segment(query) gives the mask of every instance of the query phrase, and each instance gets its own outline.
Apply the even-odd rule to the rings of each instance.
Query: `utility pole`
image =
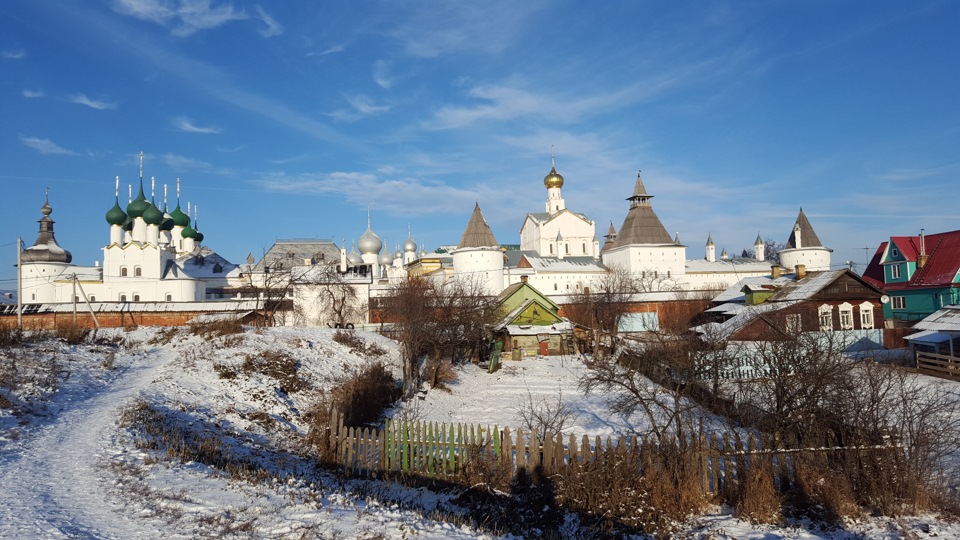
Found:
[[[79,287],[81,293],[95,324],[96,328],[100,330],[100,325],[95,312],[93,309],[89,299],[78,280],[76,274],[74,274],[74,288]]]
[[[21,237],[18,237],[17,242],[17,326],[19,331],[22,331],[22,262],[21,258],[22,246],[22,241]]]

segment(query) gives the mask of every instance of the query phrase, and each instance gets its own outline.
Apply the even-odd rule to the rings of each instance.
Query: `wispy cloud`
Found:
[[[60,146],[48,139],[20,135],[20,140],[24,145],[37,151],[43,154],[70,155],[78,155],[78,153],[67,149]]]
[[[477,197],[477,191],[466,188],[456,187],[441,183],[431,183],[415,178],[384,177],[364,172],[333,172],[329,173],[313,173],[291,176],[281,173],[271,174],[252,182],[269,191],[302,195],[312,195],[341,197],[361,207],[369,206],[395,215],[436,214],[461,214],[464,208],[470,208]]]
[[[340,121],[355,121],[365,117],[376,115],[390,110],[390,106],[377,104],[372,99],[365,95],[358,94],[350,96],[344,96],[350,107],[349,109],[340,109],[333,112],[328,115]]]
[[[307,57],[316,56],[324,56],[337,53],[342,52],[346,49],[345,45],[339,44],[341,45],[336,45],[319,52],[313,52],[307,53]]]
[[[208,170],[213,167],[210,163],[171,153],[167,153],[159,156],[159,159],[171,169],[180,171],[185,170]]]
[[[108,110],[117,108],[116,104],[104,101],[90,99],[84,94],[77,94],[68,98],[67,101],[73,103],[83,105],[98,110]]]
[[[255,8],[258,13],[260,19],[267,25],[266,29],[260,31],[261,35],[268,38],[278,35],[283,34],[285,30],[283,26],[263,10],[262,6],[256,5]]]
[[[8,59],[20,59],[26,56],[25,52],[21,50],[17,50],[15,51],[4,51],[0,52],[0,57]]]
[[[40,90],[36,90],[24,89],[22,92],[22,96],[26,98],[38,98],[43,97],[46,95],[44,91]]]
[[[186,37],[198,31],[214,28],[235,20],[244,20],[249,18],[243,10],[237,10],[231,4],[212,5],[212,0],[177,0],[176,5],[172,2],[164,0],[114,0],[114,10],[119,13],[165,26],[172,26],[171,33],[179,37]],[[270,22],[264,20],[268,25],[268,32],[273,29]]]
[[[212,134],[218,134],[222,131],[220,128],[212,127],[208,127],[196,126],[190,118],[184,117],[177,117],[171,120],[173,124],[178,130],[189,133]]]
[[[385,89],[388,89],[392,87],[394,83],[394,79],[390,75],[392,68],[392,63],[386,60],[379,60],[374,63],[372,76],[377,85]]]
[[[876,178],[883,180],[901,181],[917,179],[948,174],[955,174],[960,169],[960,165],[956,164],[950,164],[941,166],[924,168],[898,169],[877,176]]]
[[[496,54],[506,49],[527,27],[527,21],[546,5],[541,2],[533,1],[517,3],[506,0],[500,2],[469,3],[436,1],[411,4],[395,27],[390,32],[391,36],[401,41],[409,54],[420,57],[434,57],[465,52]]]

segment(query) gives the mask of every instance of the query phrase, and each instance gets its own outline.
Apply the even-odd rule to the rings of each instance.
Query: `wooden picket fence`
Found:
[[[651,437],[601,437],[549,435],[542,442],[536,434],[508,428],[431,422],[407,422],[387,421],[384,429],[345,427],[341,415],[336,415],[330,430],[330,444],[336,455],[336,462],[347,474],[375,477],[394,475],[449,480],[465,468],[480,463],[499,466],[512,475],[519,469],[531,470],[541,467],[548,473],[562,473],[566,466],[595,462],[608,463],[617,458],[632,457],[646,466],[661,467],[667,454],[682,455],[690,470],[695,470],[704,494],[716,494],[726,486],[733,486],[745,482],[751,467],[762,466],[773,472],[778,482],[794,483],[795,459],[868,453],[902,452],[902,447],[891,445],[790,449],[777,447],[769,438],[750,435],[744,440],[738,433],[728,434],[707,433],[701,428],[698,433],[683,440],[676,438],[664,448]]]

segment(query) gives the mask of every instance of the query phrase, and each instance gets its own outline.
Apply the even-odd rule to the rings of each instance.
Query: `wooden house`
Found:
[[[559,315],[559,306],[526,281],[522,281],[506,288],[497,298],[497,303],[504,316],[492,329],[497,338],[503,342],[503,352],[506,357],[518,360],[524,356],[572,354],[573,330],[571,324]]]

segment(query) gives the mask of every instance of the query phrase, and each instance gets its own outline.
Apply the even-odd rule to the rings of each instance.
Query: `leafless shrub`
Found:
[[[58,339],[72,345],[84,343],[92,331],[91,329],[74,324],[67,324],[56,327],[55,334]]]
[[[457,375],[451,362],[447,359],[436,356],[430,356],[426,361],[423,368],[424,373],[422,378],[433,388],[442,389],[447,389],[447,384],[457,381]]]
[[[791,494],[793,499],[793,507],[811,517],[832,524],[841,524],[843,517],[852,517],[862,515],[853,489],[845,475],[829,466],[822,456],[807,456],[793,460],[796,488]]]
[[[534,396],[528,387],[526,399],[514,409],[516,418],[528,432],[537,434],[539,440],[543,440],[550,434],[557,434],[562,433],[563,429],[575,422],[578,414],[563,398],[562,390],[558,388],[556,395],[551,398],[546,396]]]
[[[749,469],[746,474],[745,483],[737,488],[735,507],[735,515],[740,518],[748,520],[754,523],[773,524],[778,523],[782,520],[780,495],[775,484],[772,465],[768,460],[751,460]]]
[[[164,345],[169,343],[179,334],[180,330],[178,327],[167,327],[158,329],[153,336],[146,342],[151,345]]]
[[[364,339],[352,330],[338,329],[333,336],[334,341],[349,348],[353,353],[372,357],[383,356],[387,351],[381,346],[375,343],[368,344]]]
[[[4,347],[19,344],[24,340],[24,334],[22,330],[14,326],[0,325],[0,346]]]
[[[235,319],[223,319],[212,321],[190,323],[190,333],[194,335],[198,335],[208,339],[215,337],[220,337],[244,332],[243,326],[239,320]]]

